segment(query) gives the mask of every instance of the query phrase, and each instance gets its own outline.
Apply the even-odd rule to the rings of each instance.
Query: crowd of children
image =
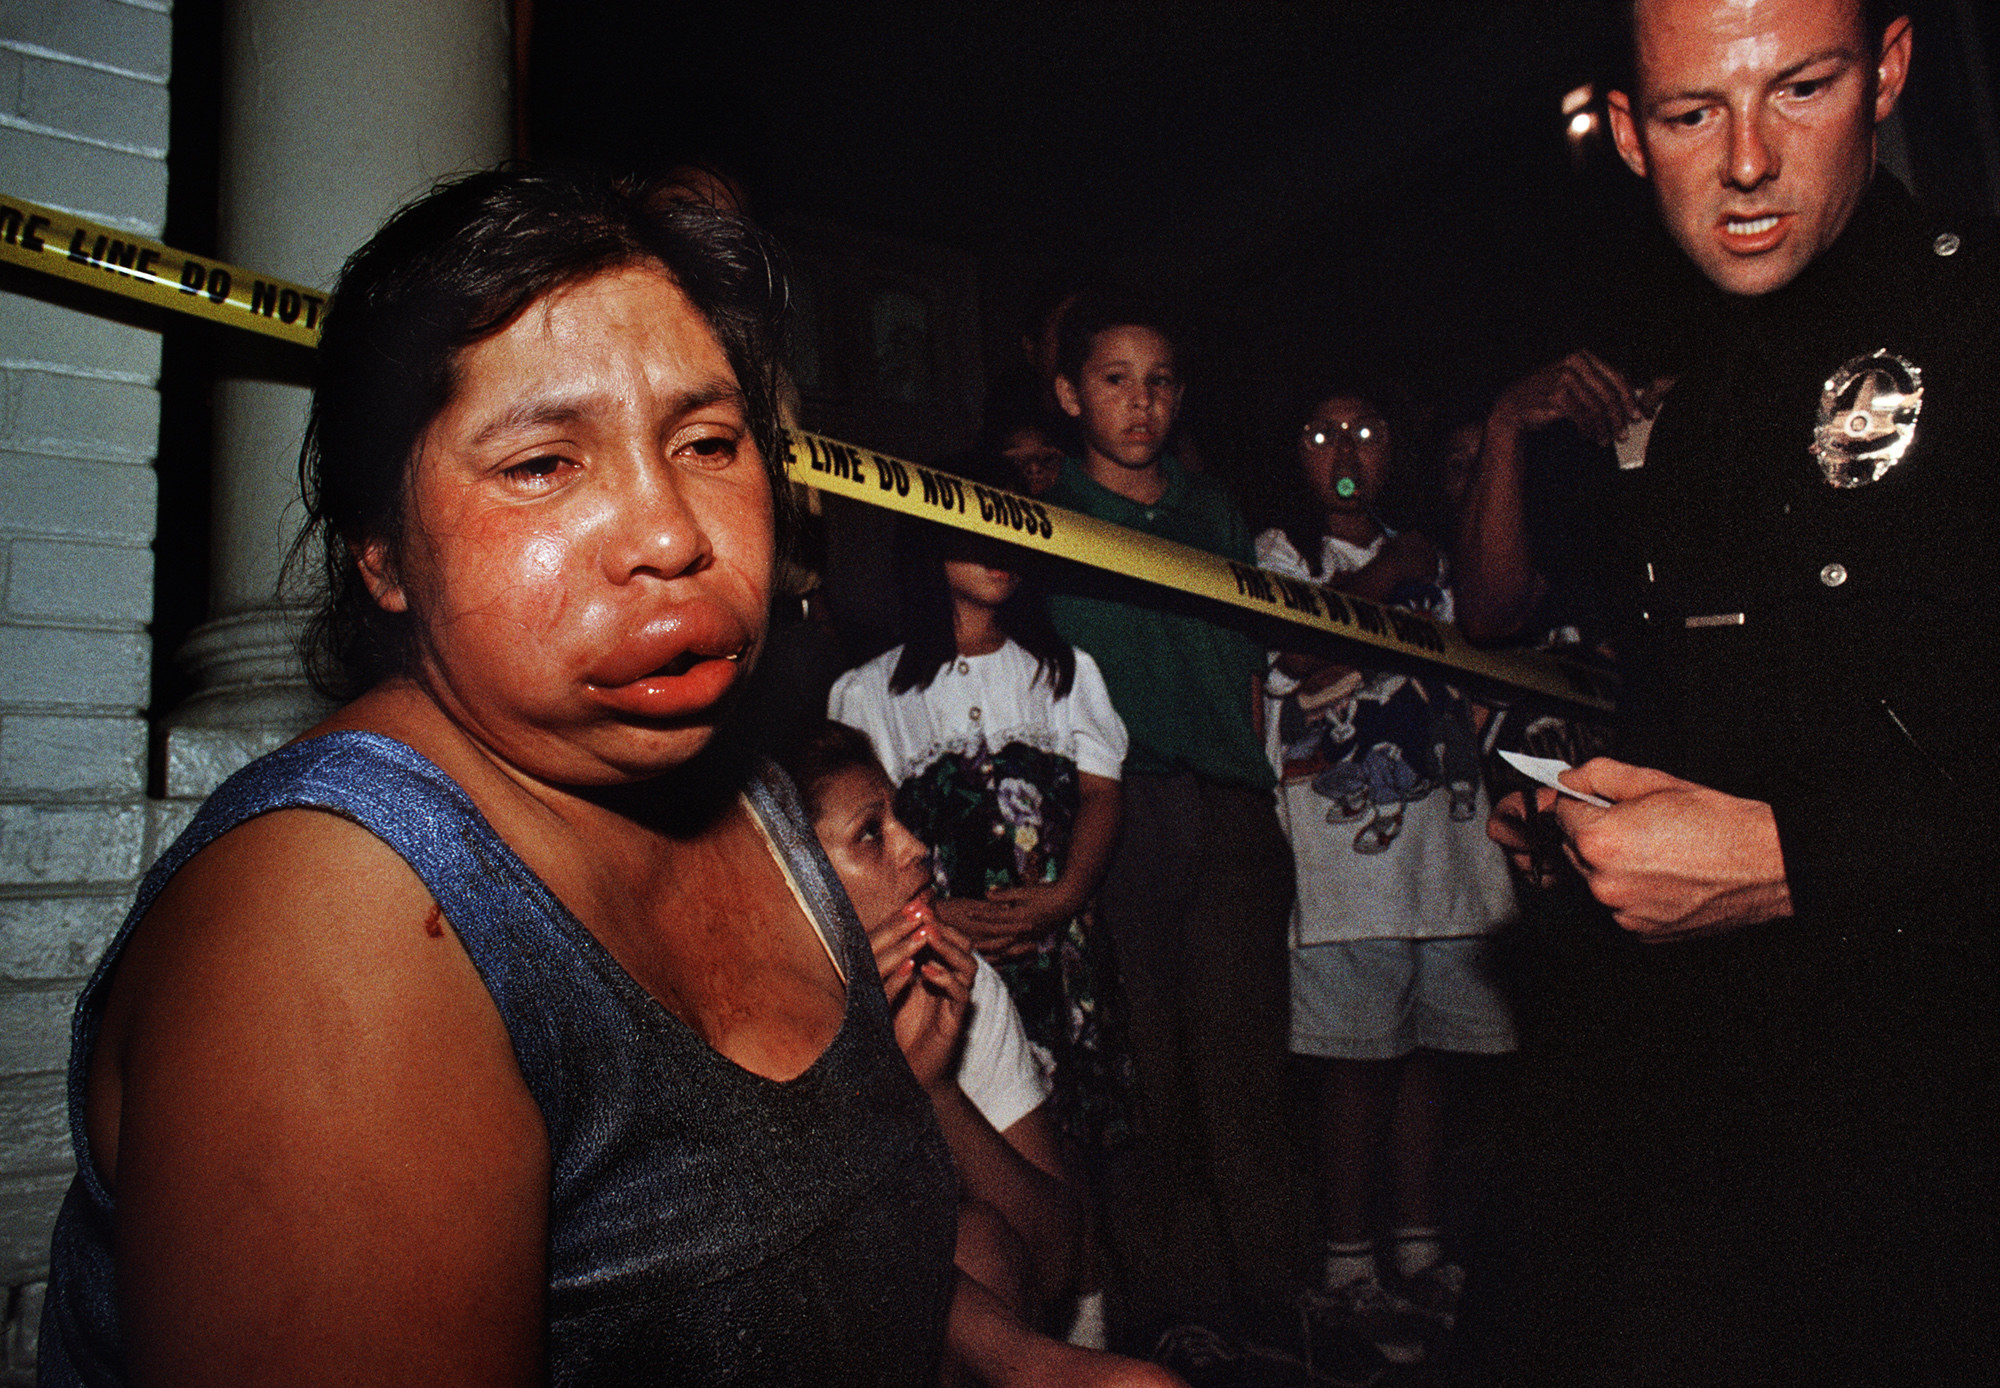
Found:
[[[1279,635],[1107,572],[1052,563],[984,538],[913,520],[900,530],[896,566],[901,642],[834,679],[822,721],[795,731],[781,757],[872,941],[911,1064],[929,1092],[962,1174],[959,1270],[1038,1343],[1150,1356],[1193,1382],[1383,1383],[1436,1355],[1452,1329],[1463,1280],[1439,1187],[1446,1115],[1459,1057],[1505,1054],[1516,1044],[1490,941],[1515,913],[1508,864],[1485,833],[1493,711],[1435,672],[1344,664],[1341,649]],[[1176,431],[1187,383],[1174,330],[1148,303],[1087,293],[1064,296],[1030,345],[1045,374],[994,391],[979,445],[947,468],[1145,533],[1451,621],[1451,513],[1480,454],[1476,418],[1439,449],[1431,509],[1395,505],[1423,452],[1402,392],[1388,379],[1338,374],[1303,383],[1275,474],[1289,478],[1262,533]]]

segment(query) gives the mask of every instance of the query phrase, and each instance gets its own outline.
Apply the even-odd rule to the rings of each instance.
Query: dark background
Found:
[[[1359,358],[1384,364],[1440,415],[1476,402],[1509,378],[1585,340],[1614,355],[1642,350],[1685,287],[1685,269],[1657,235],[1646,194],[1597,135],[1573,149],[1560,106],[1565,92],[1605,77],[1614,31],[1601,0],[1029,0],[1023,2],[685,5],[649,0],[514,0],[524,49],[519,128],[534,157],[653,172],[693,158],[731,169],[794,253],[822,380],[805,397],[806,425],[901,455],[931,460],[964,446],[977,426],[988,385],[1016,364],[1024,307],[1048,281],[1106,275],[1158,289],[1195,328],[1186,419],[1209,463],[1237,482],[1250,502],[1289,450],[1278,437],[1288,380],[1308,361]],[[171,655],[206,614],[210,383],[222,374],[306,379],[311,358],[191,319],[165,321],[153,711],[172,710],[190,690]],[[1917,62],[1898,117],[1918,193],[1964,207],[2000,211],[2000,142],[1991,77],[2000,71],[2000,22],[1989,0],[1912,0]],[[198,252],[215,248],[221,82],[175,83],[166,242]],[[871,375],[870,301],[888,290],[929,304],[931,337],[912,398]],[[176,0],[174,71],[201,72],[220,46],[223,0]]]
[[[1595,0],[1234,0],[1098,0],[1040,3],[670,6],[621,0],[558,7],[542,1],[533,11],[524,123],[535,155],[643,169],[695,157],[727,167],[749,185],[758,216],[781,229],[809,225],[959,252],[973,265],[982,371],[958,420],[975,416],[981,383],[1007,364],[1026,300],[1050,275],[1107,274],[1160,288],[1189,313],[1199,351],[1190,402],[1208,452],[1226,466],[1257,467],[1278,382],[1305,358],[1363,356],[1389,363],[1429,402],[1477,394],[1585,338],[1620,351],[1631,319],[1677,296],[1676,259],[1662,252],[1642,186],[1619,165],[1601,131],[1578,147],[1566,136],[1562,94],[1605,77],[1617,41],[1616,8]],[[1993,209],[1992,99],[1972,101],[1977,65],[1992,73],[1997,26],[1988,8],[1963,0],[1916,0],[1917,63],[1902,122],[1919,191]],[[927,442],[938,452],[961,443],[948,419]]]

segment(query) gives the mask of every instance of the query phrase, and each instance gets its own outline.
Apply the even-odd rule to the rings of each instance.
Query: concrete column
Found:
[[[500,0],[230,0],[224,22],[220,256],[239,265],[329,289],[346,257],[395,209],[444,175],[493,164],[511,152],[511,3]],[[299,526],[297,461],[308,397],[304,388],[268,381],[232,378],[217,385],[209,618],[180,653],[200,681],[199,691],[168,720],[166,789],[170,797],[202,796],[243,763],[296,734],[325,711],[306,683],[295,650],[302,610],[279,601],[279,573]]]

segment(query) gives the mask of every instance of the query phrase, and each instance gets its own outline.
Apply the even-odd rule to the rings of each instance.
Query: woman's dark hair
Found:
[[[409,615],[381,610],[363,583],[354,551],[366,542],[381,542],[394,557],[404,546],[409,474],[423,436],[459,387],[458,363],[463,350],[502,331],[542,296],[597,274],[629,265],[656,265],[669,274],[715,334],[744,392],[749,426],[772,480],[782,537],[787,533],[777,386],[786,288],[776,248],[760,231],[731,213],[658,196],[651,186],[597,175],[512,165],[445,182],[398,212],[347,262],[334,293],[317,355],[317,379],[300,466],[308,521],[292,561],[317,551],[326,589],[306,635],[306,665],[318,689],[336,698],[350,697],[411,666],[414,630]]]
[[[793,781],[809,820],[818,820],[822,809],[822,792],[827,781],[843,771],[860,768],[882,772],[880,760],[869,737],[858,729],[830,720],[821,720],[804,726],[776,757],[781,767]]]
[[[1373,510],[1380,522],[1399,530],[1414,527],[1422,517],[1420,464],[1426,450],[1419,436],[1418,412],[1402,386],[1385,374],[1358,369],[1331,369],[1303,376],[1294,388],[1281,436],[1286,453],[1278,475],[1282,477],[1274,519],[1309,565],[1317,565],[1325,523],[1324,511],[1307,487],[1296,455],[1301,431],[1319,404],[1335,398],[1359,399],[1370,405],[1388,425],[1390,459],[1387,478]]]
[[[898,529],[897,554],[898,586],[902,601],[903,648],[888,682],[892,695],[927,687],[958,655],[954,631],[952,601],[943,565],[950,560],[968,560],[1022,575],[1016,591],[995,610],[996,625],[1038,661],[1035,679],[1047,681],[1056,699],[1065,698],[1073,687],[1075,651],[1056,631],[1039,588],[1032,581],[1033,556],[1027,551],[1000,542],[928,522],[905,518]],[[939,468],[968,478],[991,490],[1017,492],[1002,458],[975,452],[942,462]]]
[[[1158,333],[1174,351],[1177,371],[1186,375],[1182,334],[1161,305],[1139,296],[1119,297],[1089,293],[1079,297],[1062,318],[1058,334],[1057,373],[1077,386],[1098,335],[1119,327],[1143,327]]]

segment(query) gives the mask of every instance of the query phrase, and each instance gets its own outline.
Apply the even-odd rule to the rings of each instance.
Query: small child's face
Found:
[[[1060,406],[1079,422],[1090,462],[1137,471],[1154,467],[1176,419],[1182,394],[1171,344],[1155,329],[1136,325],[1114,327],[1098,333],[1076,381],[1059,375],[1055,385]]]
[[[1064,454],[1039,428],[1024,427],[1010,432],[1005,440],[1000,452],[1020,478],[1026,491],[1033,496],[1039,496],[1053,486],[1059,474]]]
[[[893,790],[884,772],[875,767],[848,767],[824,781],[818,795],[819,812],[812,825],[865,930],[874,930],[931,886],[928,848],[897,819],[892,808]]]
[[[1361,511],[1375,502],[1386,480],[1391,453],[1386,422],[1369,402],[1358,397],[1337,396],[1318,403],[1301,432],[1298,454],[1303,475],[1318,504],[1328,513]]]
[[[1020,586],[1020,576],[1008,569],[991,567],[984,563],[971,560],[947,560],[942,564],[947,586],[954,599],[981,607],[996,609],[1006,602]]]

